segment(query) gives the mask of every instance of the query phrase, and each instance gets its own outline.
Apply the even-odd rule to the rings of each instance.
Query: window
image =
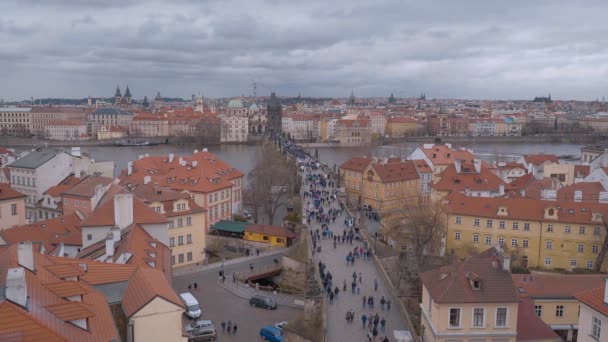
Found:
[[[601,320],[594,316],[592,318],[592,323],[591,336],[599,340],[600,339],[601,331]]]
[[[504,229],[505,227],[505,221],[499,221],[499,227],[500,229]]]
[[[187,244],[191,244],[192,242],[192,236],[191,234],[187,234],[187,238],[186,241],[187,239]]]
[[[490,245],[491,245],[492,241],[492,236],[486,236],[485,239],[485,244]]]
[[[545,264],[546,266],[550,266],[552,262],[552,261],[551,257],[546,257],[545,260]]]
[[[92,234],[87,234],[87,240],[90,241],[92,240]]]
[[[188,262],[192,261],[192,252],[187,252],[187,260]]]
[[[600,234],[600,227],[594,227],[594,233],[592,233],[596,236],[599,236]]]
[[[519,223],[517,222],[513,222],[512,225],[512,229],[514,230],[518,230],[519,228]]]
[[[183,240],[183,236],[178,236],[178,245],[180,245],[180,246],[184,244]]]
[[[530,223],[524,223],[524,231],[530,231]]]
[[[535,312],[538,317],[542,317],[542,305],[535,305]]]
[[[522,247],[524,248],[528,248],[529,246],[529,241],[527,239],[523,239],[525,240],[522,240]]]
[[[156,213],[161,213],[161,209],[160,206],[155,206],[154,209]]]
[[[584,233],[585,235],[585,228],[584,226],[580,226],[579,229],[579,234],[583,235]]]
[[[552,241],[546,241],[546,249],[550,249],[548,250],[552,249]]]
[[[474,226],[479,226],[480,224],[480,220],[479,218],[475,218],[474,221]]]
[[[187,226],[191,226],[192,224],[192,219],[189,215],[186,219],[186,224]]]
[[[487,228],[492,228],[493,224],[493,221],[491,220],[487,220],[486,225]]]
[[[504,239],[503,237],[499,237],[498,240],[498,242],[500,246],[504,246]]]
[[[179,263],[183,263],[184,261],[184,254],[182,253],[183,254],[179,254],[178,257],[178,261]]]
[[[455,240],[460,240],[461,238],[461,233],[459,232],[455,232]]]
[[[473,242],[478,243],[479,241],[479,234],[473,234]]]
[[[79,200],[75,200],[75,207],[79,207],[80,200],[79,202]]]
[[[174,247],[175,245],[174,237],[170,237],[169,239],[169,243],[170,247]]]
[[[587,269],[593,269],[593,261],[589,260],[588,260],[586,264]]]
[[[11,204],[11,214],[12,216],[16,216],[17,214],[17,205],[15,204]]]
[[[547,232],[553,232],[553,224],[548,224],[547,227]]]
[[[172,255],[171,258],[171,264],[174,265],[175,265],[175,255]]]
[[[506,327],[507,325],[507,308],[505,307],[501,308],[497,308],[496,311],[496,327]]]
[[[182,227],[183,225],[183,218],[178,218],[178,227]]]
[[[449,328],[460,328],[460,308],[450,308],[449,311]]]
[[[577,267],[577,263],[576,259],[571,259],[570,261],[570,265],[572,268],[576,268]]]
[[[592,253],[597,254],[599,253],[599,246],[597,245],[592,245]]]
[[[456,216],[455,221],[456,224],[461,224],[462,222],[462,218],[460,216]]]
[[[571,227],[570,225],[566,225],[565,228],[565,233],[571,233]]]
[[[517,247],[518,245],[518,240],[516,239],[512,239],[511,242],[511,246],[513,247]]]
[[[564,306],[562,305],[557,305],[556,308],[556,317],[563,317],[564,313]]]
[[[170,229],[174,228],[174,220],[170,220],[169,223],[169,227]]]
[[[583,253],[584,251],[584,244],[580,243],[577,246],[577,250],[579,253]]]
[[[82,207],[85,208],[87,207],[87,202],[85,201],[82,202]]]
[[[473,322],[472,326],[475,327],[483,327],[484,325],[484,317],[485,315],[484,308],[474,308],[473,311]]]

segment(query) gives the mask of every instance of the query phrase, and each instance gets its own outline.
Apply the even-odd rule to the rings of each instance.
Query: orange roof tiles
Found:
[[[80,264],[85,264],[87,268],[86,272],[83,271],[80,276],[81,280],[92,285],[104,284],[124,281],[128,281],[130,277],[137,268],[137,266],[131,265],[106,263],[92,260],[68,258],[62,257],[49,256],[49,259],[60,266],[69,266],[77,268],[81,268]]]
[[[548,162],[549,163],[559,163],[559,161],[558,157],[554,155],[540,154],[536,154],[534,155],[524,155],[523,157],[526,162],[526,163],[538,166]]]
[[[245,232],[263,234],[273,236],[283,237],[290,238],[294,238],[296,237],[295,233],[291,231],[286,227],[273,225],[259,224],[251,224],[245,227]]]
[[[63,303],[52,304],[45,307],[48,311],[52,313],[60,319],[66,322],[80,319],[87,318],[93,316],[93,314],[87,307],[87,306],[79,302],[61,302]]]
[[[127,174],[126,170],[123,170],[120,176],[121,184],[136,183],[143,183],[144,176],[150,176],[153,183],[163,186],[166,186],[176,190],[186,190],[192,192],[206,193],[228,188],[234,186],[233,181],[244,176],[242,172],[223,161],[210,152],[201,151],[191,156],[175,156],[170,163],[168,156],[150,156],[133,162],[133,171],[131,175]],[[180,157],[184,162],[186,166],[179,166]]]
[[[88,293],[85,287],[81,285],[76,281],[60,281],[58,282],[48,283],[44,285],[56,295],[63,298],[79,295],[82,295]]]
[[[415,124],[419,122],[415,119],[411,117],[392,117],[387,119],[387,124],[391,124],[410,123]]]
[[[582,192],[582,202],[599,202],[599,193],[605,191],[603,185],[599,182],[578,182],[580,183],[575,183],[558,190],[557,193],[557,199],[560,200],[574,201],[575,192],[580,191]]]
[[[44,192],[52,197],[61,197],[64,192],[68,190],[75,185],[82,179],[78,178],[77,178],[72,175],[69,175],[58,184],[51,187]]]
[[[10,228],[0,231],[0,236],[7,244],[15,244],[20,242],[31,241],[41,242],[48,251],[60,243],[67,245],[81,246],[82,242],[81,231],[79,227],[82,221],[77,214],[73,213],[67,215],[57,217],[52,219],[36,222],[32,224]]]
[[[534,342],[540,341],[547,342],[561,342],[562,340],[555,332],[536,315],[533,301],[529,298],[523,297],[518,305],[517,328],[517,336],[516,341],[521,342],[527,341]]]
[[[129,285],[124,295],[122,305],[127,316],[130,317],[154,298],[159,297],[164,299],[182,308],[183,304],[167,280],[162,273],[156,270],[143,268],[138,268],[137,270],[129,280]]]
[[[459,174],[456,169],[455,165],[450,165],[441,173],[439,181],[431,186],[438,191],[465,191],[467,188],[472,191],[498,191],[500,185],[505,185],[505,182],[501,178],[497,176],[482,164],[480,167],[480,172],[476,173],[472,163],[467,163],[463,161],[462,166],[462,170]],[[472,170],[472,172],[465,172],[466,169]]]
[[[106,226],[114,226],[115,224],[113,194],[109,199],[102,203],[81,223],[81,227]],[[134,198],[133,201],[133,222],[139,224],[166,223],[168,222],[166,218],[149,207],[141,200]]]
[[[419,179],[420,177],[416,168],[412,161],[398,161],[400,162],[384,163],[373,163],[372,166],[373,169],[380,178],[383,183],[395,182],[399,181]]]
[[[434,165],[446,165],[453,164],[456,159],[465,160],[474,160],[474,155],[470,151],[461,149],[452,149],[445,145],[434,145],[428,149],[423,145],[419,147],[426,155],[433,164]]]
[[[363,157],[354,157],[344,162],[339,168],[343,169],[361,172],[365,170],[367,167],[372,161],[372,159]]]
[[[78,264],[57,264],[55,265],[50,265],[46,266],[47,270],[53,274],[57,277],[62,279],[76,277],[80,276],[84,274],[84,270],[79,267]]]
[[[79,182],[69,189],[63,192],[65,195],[76,196],[82,197],[91,198],[95,195],[96,187],[99,185],[104,187],[108,185],[112,182],[112,179],[107,177],[93,175],[89,175],[84,178]]]
[[[25,197],[27,196],[11,188],[9,184],[0,183],[0,201],[7,200],[15,199]]]
[[[44,341],[54,342],[55,341],[69,341],[64,337],[59,336],[55,331],[44,325],[21,308],[11,302],[5,301],[0,304],[0,340],[5,341],[33,342]]]
[[[535,273],[531,274],[512,274],[511,276],[516,287],[523,289],[525,295],[534,299],[570,299],[574,298],[575,294],[586,289],[593,288],[603,285],[606,275],[602,274],[574,274],[570,275],[541,273]]]
[[[608,317],[608,304],[604,303],[605,285],[590,290],[579,292],[575,296],[580,302],[588,306],[604,315],[604,316]]]

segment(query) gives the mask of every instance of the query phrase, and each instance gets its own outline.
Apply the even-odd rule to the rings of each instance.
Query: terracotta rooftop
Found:
[[[69,175],[59,183],[58,184],[51,187],[45,191],[45,194],[47,194],[52,197],[61,197],[63,193],[71,188],[77,184],[81,181],[81,178],[77,178],[73,175]]]
[[[387,124],[394,124],[407,123],[416,124],[418,121],[415,119],[411,117],[392,117],[387,119]]]
[[[505,182],[499,177],[492,172],[482,163],[480,167],[480,172],[476,173],[473,165],[470,163],[463,162],[462,167],[462,171],[458,173],[454,164],[450,165],[441,173],[439,181],[431,186],[438,191],[465,191],[467,188],[471,191],[494,191],[498,192],[500,185],[505,185]],[[472,172],[465,172],[466,169],[473,170]]]
[[[578,178],[583,178],[587,177],[590,173],[590,165],[575,165],[575,177]]]
[[[70,301],[60,303],[48,305],[45,308],[59,318],[65,322],[81,319],[88,318],[94,315],[87,307],[87,306],[79,302],[68,302]]]
[[[94,197],[96,188],[99,184],[104,187],[112,183],[112,179],[107,177],[100,176],[94,175],[90,175],[85,177],[72,187],[63,193],[70,196],[76,196],[90,198]]]
[[[575,199],[575,191],[581,191],[582,195],[581,202],[599,202],[599,193],[605,191],[603,185],[599,182],[579,182],[565,187],[557,191],[557,200],[574,201]]]
[[[152,182],[161,186],[169,187],[175,190],[187,190],[193,192],[206,193],[228,188],[233,187],[233,181],[244,176],[242,172],[223,161],[210,152],[201,151],[191,156],[175,156],[170,163],[168,156],[152,156],[133,161],[133,171],[131,175],[127,175],[127,170],[123,170],[120,176],[121,184],[127,184],[144,183],[144,176],[150,176]],[[184,161],[185,165],[180,166],[179,163],[180,158]]]
[[[46,250],[50,250],[60,243],[64,243],[65,245],[82,246],[82,238],[81,231],[79,227],[82,221],[77,214],[72,213],[67,215],[48,220],[40,221],[27,225],[10,228],[0,231],[0,237],[8,244],[15,244],[20,242],[31,241],[39,242],[43,244]]]
[[[432,169],[423,158],[418,160],[412,160],[419,173],[432,173],[433,171]]]
[[[372,167],[383,183],[395,182],[399,181],[419,179],[420,177],[416,168],[412,161],[398,161],[400,162],[384,163],[373,163]]]
[[[469,151],[465,149],[453,149],[445,145],[434,145],[430,148],[426,148],[425,145],[418,146],[425,154],[430,161],[435,165],[446,165],[453,164],[456,159],[465,160],[472,160],[476,157]]]
[[[526,163],[531,164],[537,166],[541,165],[545,163],[559,163],[559,159],[556,155],[542,154],[536,154],[532,155],[524,155],[523,157]]]
[[[574,298],[575,294],[584,290],[604,285],[605,274],[573,274],[569,275],[544,273],[534,273],[532,274],[512,274],[512,278],[515,285],[519,289],[519,292],[534,299],[570,299]]]
[[[608,304],[604,302],[605,285],[601,286],[593,289],[580,292],[575,295],[575,298],[579,300],[582,303],[586,305],[599,312],[608,318]]]
[[[368,165],[372,162],[372,158],[360,157],[354,157],[344,162],[339,168],[343,169],[361,172],[366,169]]]
[[[546,324],[536,314],[533,301],[529,298],[523,297],[518,305],[517,328],[517,336],[516,341],[521,342],[529,341],[530,342],[536,342],[540,341],[547,342],[560,342],[563,340]]]
[[[0,201],[9,200],[25,197],[27,196],[11,188],[9,184],[1,183],[0,184]]]
[[[435,302],[440,303],[478,303],[507,302],[519,302],[519,297],[510,277],[510,272],[502,269],[502,264],[494,248],[491,248],[482,253],[469,256],[462,261],[459,260],[449,265],[425,272],[420,275],[421,280]],[[473,289],[473,281],[479,281],[479,289]]]
[[[107,191],[104,197],[108,197],[107,201],[102,201],[94,211],[90,213],[88,217],[81,223],[81,227],[106,226],[115,226],[114,207],[114,199],[113,201],[114,194],[109,194]],[[148,206],[141,200],[134,198],[133,201],[133,223],[141,224],[164,223],[168,223],[167,219],[162,215],[158,213],[153,209]]]
[[[286,228],[287,227],[273,225],[255,224],[250,224],[245,227],[245,232],[264,234],[266,235],[282,237],[290,238],[294,238],[296,237],[295,233]]]

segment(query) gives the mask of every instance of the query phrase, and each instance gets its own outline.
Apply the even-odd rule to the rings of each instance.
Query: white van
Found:
[[[202,312],[199,304],[195,297],[190,293],[186,292],[188,293],[184,293],[180,294],[180,298],[186,307],[185,314],[188,317],[192,319],[197,319],[201,317]]]

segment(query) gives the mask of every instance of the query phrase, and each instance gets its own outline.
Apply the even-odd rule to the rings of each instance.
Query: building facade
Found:
[[[7,184],[0,184],[0,230],[8,229],[9,228],[26,224],[25,195],[14,190]]]

